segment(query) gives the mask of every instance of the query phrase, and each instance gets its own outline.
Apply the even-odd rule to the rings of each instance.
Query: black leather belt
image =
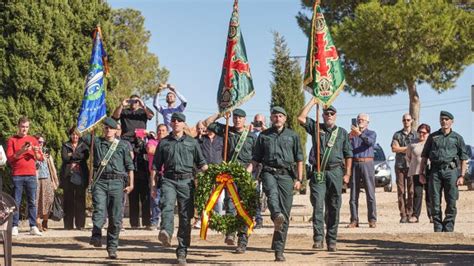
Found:
[[[118,179],[122,179],[126,177],[122,174],[110,173],[101,173],[103,174],[99,177],[102,179],[109,180]]]
[[[262,172],[267,172],[271,174],[285,175],[289,175],[290,173],[288,169],[286,168],[278,168],[266,166],[263,166]]]
[[[165,178],[173,180],[183,180],[193,178],[193,174],[191,173],[178,174],[170,173],[166,173],[164,176]]]

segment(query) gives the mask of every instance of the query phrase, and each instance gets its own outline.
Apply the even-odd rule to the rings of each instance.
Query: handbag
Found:
[[[5,166],[7,162],[7,158],[5,152],[3,148],[4,147],[0,145],[0,167],[4,167]]]
[[[52,203],[52,208],[50,213],[49,218],[55,221],[59,221],[64,218],[64,213],[62,203],[62,197],[59,195],[55,195],[54,198],[53,205]]]
[[[70,182],[75,185],[79,186],[83,185],[83,179],[79,172],[77,171],[71,171],[70,176]]]

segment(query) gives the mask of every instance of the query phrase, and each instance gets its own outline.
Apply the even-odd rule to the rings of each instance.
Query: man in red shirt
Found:
[[[37,184],[36,169],[36,160],[43,161],[43,156],[39,144],[35,137],[28,135],[29,127],[29,121],[27,117],[21,117],[18,122],[18,133],[10,138],[7,143],[7,158],[12,170],[13,188],[13,193],[17,206],[20,206],[22,199],[23,190],[25,187],[27,199],[29,226],[30,224],[30,234],[35,235],[42,235],[38,229],[36,223],[37,210],[35,205]],[[13,218],[13,222],[12,235],[18,235],[19,211],[15,211]]]

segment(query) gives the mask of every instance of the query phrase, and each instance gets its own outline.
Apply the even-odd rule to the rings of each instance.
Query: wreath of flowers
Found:
[[[219,164],[210,164],[208,170],[199,174],[195,196],[195,204],[198,210],[199,215],[201,215],[207,204],[210,196],[214,189],[218,184],[218,179],[222,179],[223,177],[232,178],[238,190],[242,204],[250,217],[255,218],[258,201],[258,197],[256,191],[256,185],[255,181],[242,165],[236,162],[226,162]],[[235,216],[231,214],[221,215],[211,210],[210,214],[209,229],[226,234],[234,233],[243,230],[245,226],[245,222],[238,214]],[[225,193],[224,188],[222,193]]]

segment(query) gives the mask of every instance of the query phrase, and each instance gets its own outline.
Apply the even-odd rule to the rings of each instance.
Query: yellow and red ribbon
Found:
[[[207,236],[207,231],[209,226],[210,216],[210,212],[214,207],[218,199],[225,188],[228,192],[234,204],[238,214],[243,218],[245,222],[248,227],[247,234],[250,235],[253,229],[254,225],[253,220],[243,206],[232,176],[227,173],[222,173],[216,176],[216,181],[218,185],[214,188],[202,214],[201,221],[201,226],[200,235],[201,239],[206,240]]]

